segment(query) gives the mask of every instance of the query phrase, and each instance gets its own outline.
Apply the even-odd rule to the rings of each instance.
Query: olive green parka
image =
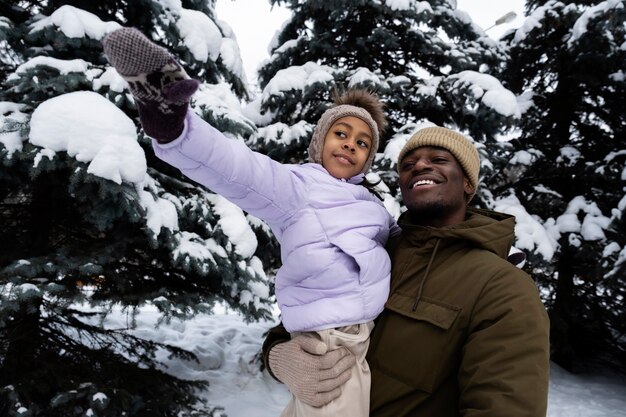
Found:
[[[534,281],[525,273],[505,260],[514,238],[514,217],[485,210],[469,209],[465,221],[458,225],[441,228],[413,226],[408,212],[403,214],[398,222],[402,230],[400,237],[389,244],[392,267],[391,290],[389,298],[373,332],[367,359],[372,371],[371,416],[380,417],[542,417],[546,415],[549,372],[549,322]]]
[[[435,228],[412,225],[408,211],[398,221],[403,233],[387,245],[392,261],[391,292],[382,314],[377,318],[367,357],[372,373],[370,416],[378,417],[546,417],[549,373],[549,322],[534,282],[525,272],[509,263],[506,259],[514,238],[515,217],[485,210],[468,209],[465,222],[451,227]],[[264,363],[268,365],[268,353],[275,344],[289,340],[289,335],[281,325],[271,330],[263,345]]]

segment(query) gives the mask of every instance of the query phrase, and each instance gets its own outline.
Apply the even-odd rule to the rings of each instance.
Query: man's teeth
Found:
[[[434,181],[430,180],[419,180],[413,184],[412,188],[414,188],[421,185],[434,185],[435,183]]]

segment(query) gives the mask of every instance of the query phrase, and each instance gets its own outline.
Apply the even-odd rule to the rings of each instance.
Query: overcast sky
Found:
[[[226,21],[234,30],[240,47],[245,70],[249,81],[253,79],[258,65],[269,56],[267,48],[276,31],[280,29],[282,24],[291,15],[287,9],[275,6],[271,9],[269,1],[259,0],[217,0],[216,9],[218,19]],[[457,0],[458,8],[469,13],[476,24],[486,29],[494,24],[495,20],[510,11],[515,11],[518,15],[516,19],[509,23],[489,29],[488,34],[497,40],[508,29],[519,27],[523,19],[524,0]]]

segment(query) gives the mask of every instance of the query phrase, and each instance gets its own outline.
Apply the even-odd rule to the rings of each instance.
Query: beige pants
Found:
[[[329,351],[344,346],[356,356],[356,364],[352,369],[352,374],[349,380],[341,388],[341,395],[329,404],[318,408],[310,406],[293,397],[281,415],[281,417],[321,417],[336,416],[369,417],[370,389],[371,379],[370,370],[365,358],[369,344],[369,337],[374,325],[373,321],[366,323],[314,332],[297,333],[312,337],[322,341],[327,344]],[[292,337],[298,334],[294,333]]]

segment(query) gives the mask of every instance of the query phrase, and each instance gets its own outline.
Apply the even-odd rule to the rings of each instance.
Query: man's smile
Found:
[[[434,178],[431,174],[427,178],[423,175],[420,175],[410,181],[407,188],[410,189],[414,189],[419,187],[432,186],[440,184],[444,182],[444,181],[438,178]]]
[[[435,185],[436,183],[432,180],[419,180],[412,184],[410,188],[415,188],[419,186],[428,185]]]

